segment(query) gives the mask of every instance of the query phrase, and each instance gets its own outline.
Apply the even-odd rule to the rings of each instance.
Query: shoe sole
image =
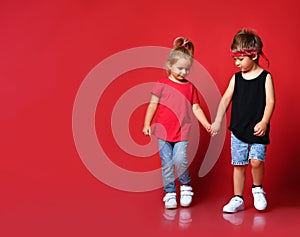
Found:
[[[189,207],[191,204],[192,203],[188,204],[181,204],[180,202],[181,207]]]
[[[243,207],[245,206],[237,208],[235,211],[227,211],[223,209],[223,213],[229,213],[230,214],[242,211],[244,211],[245,208]]]
[[[165,209],[176,209],[177,208],[177,204],[175,207],[175,205],[173,206],[165,206]]]
[[[265,211],[267,207],[267,206],[263,208],[258,208],[254,206],[257,211]]]

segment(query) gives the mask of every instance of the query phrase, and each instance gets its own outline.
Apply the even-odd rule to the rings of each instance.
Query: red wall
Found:
[[[183,1],[80,1],[32,1],[0,1],[0,52],[1,56],[0,71],[2,84],[1,89],[2,124],[1,128],[2,150],[0,171],[2,195],[1,199],[11,204],[23,200],[35,200],[38,196],[45,199],[58,198],[67,189],[87,187],[93,182],[106,192],[116,192],[93,177],[80,158],[74,142],[72,127],[72,114],[75,98],[81,84],[91,70],[108,57],[123,50],[135,47],[148,46],[157,46],[170,47],[174,38],[178,36],[186,36],[195,43],[195,57],[207,70],[214,80],[221,94],[225,89],[231,76],[236,70],[229,54],[230,43],[234,34],[242,27],[254,28],[264,41],[264,51],[271,63],[269,68],[274,79],[277,101],[275,112],[272,119],[271,140],[267,156],[265,185],[269,192],[279,193],[290,188],[299,188],[299,151],[298,147],[299,118],[299,77],[297,73],[300,37],[299,30],[299,10],[300,4],[298,0],[258,1],[201,1],[197,0]],[[113,81],[101,98],[95,115],[97,135],[108,157],[122,168],[140,172],[159,168],[159,160],[157,156],[143,159],[131,156],[119,148],[113,138],[110,127],[110,116],[116,102],[124,92],[141,83],[154,81],[164,74],[163,70],[155,69],[139,69],[120,76]],[[221,192],[230,195],[232,184],[228,135],[217,163],[205,177],[199,178],[198,172],[211,138],[200,128],[200,146],[191,168],[194,182],[208,189],[208,193],[217,194]],[[139,145],[148,143],[141,133],[145,105],[141,104],[132,114],[129,125],[130,134]],[[207,105],[203,103],[204,111],[209,112]]]

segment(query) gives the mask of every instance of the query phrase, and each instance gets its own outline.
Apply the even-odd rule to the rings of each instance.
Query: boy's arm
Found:
[[[147,108],[144,121],[144,126],[142,132],[146,135],[151,135],[151,122],[156,112],[158,106],[159,100],[159,99],[156,95],[152,94],[151,99]]]
[[[216,135],[220,130],[222,121],[230,103],[231,103],[232,97],[234,92],[235,80],[235,75],[233,75],[225,92],[221,99],[220,103],[219,104],[216,117],[214,122],[211,127],[212,131],[211,130],[212,135]]]
[[[210,132],[211,125],[208,121],[204,113],[199,104],[193,104],[192,107],[193,112],[195,116],[205,129],[209,132]]]
[[[275,107],[275,95],[274,88],[273,84],[272,77],[269,73],[266,78],[265,88],[266,94],[266,104],[263,117],[261,121],[254,127],[254,135],[259,136],[264,136],[267,129],[267,126],[270,121],[271,118]]]

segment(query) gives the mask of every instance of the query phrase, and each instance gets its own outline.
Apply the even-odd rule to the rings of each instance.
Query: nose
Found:
[[[240,66],[240,62],[237,60],[236,59],[235,64],[238,68]]]
[[[181,72],[182,75],[187,75],[187,71],[188,72],[186,69],[182,69]]]

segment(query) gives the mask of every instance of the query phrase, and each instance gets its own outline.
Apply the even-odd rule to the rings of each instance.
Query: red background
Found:
[[[81,83],[90,70],[103,60],[115,53],[129,48],[149,45],[169,47],[176,36],[187,36],[196,44],[195,58],[208,70],[223,94],[231,76],[236,70],[228,52],[233,35],[242,27],[254,28],[264,41],[264,51],[271,63],[270,68],[274,79],[277,102],[272,120],[271,145],[268,150],[266,168],[265,188],[269,194],[269,204],[275,208],[287,207],[299,208],[299,151],[298,147],[299,119],[299,80],[297,73],[300,36],[299,31],[299,14],[300,4],[298,0],[258,1],[239,1],[235,0],[221,1],[155,1],[86,1],[82,0],[42,1],[1,1],[0,6],[1,104],[1,145],[2,149],[0,172],[1,191],[0,230],[2,236],[113,236],[120,234],[166,236],[173,231],[165,230],[156,214],[162,212],[161,190],[144,193],[130,193],[114,189],[97,180],[86,168],[77,153],[72,134],[72,110],[75,97]],[[213,208],[221,212],[222,205],[232,195],[232,168],[230,164],[229,139],[227,139],[219,160],[207,176],[199,178],[197,174],[210,139],[200,128],[201,140],[197,156],[191,167],[196,195],[196,204],[205,205],[205,201],[216,200]],[[107,150],[115,163],[132,170],[149,170],[159,167],[158,157],[142,162],[121,152],[115,145],[109,128],[104,133],[107,138],[102,142],[111,143]],[[113,83],[106,93],[116,99],[132,85],[158,79],[159,71],[146,72],[138,70]],[[147,142],[141,134],[144,106],[132,115],[130,127],[132,135],[140,144]],[[97,112],[97,125],[99,129],[107,123],[112,104],[103,95],[103,103],[107,108]],[[206,232],[195,216],[190,233]],[[299,231],[294,218],[289,221],[288,229],[293,233]],[[276,231],[284,233],[279,220],[271,228]],[[210,233],[227,233],[212,229]],[[252,183],[249,175],[247,186]],[[121,159],[123,154],[128,160]],[[250,194],[247,188],[245,196]],[[223,231],[232,231],[229,227]]]

